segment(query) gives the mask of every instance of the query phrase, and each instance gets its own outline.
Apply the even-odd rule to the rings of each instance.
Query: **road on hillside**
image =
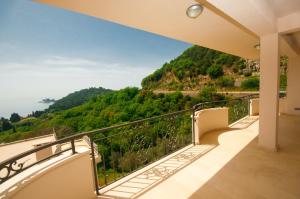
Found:
[[[227,95],[231,95],[239,97],[247,95],[255,94],[259,94],[259,91],[219,91],[216,93]],[[179,91],[184,95],[188,95],[193,97],[198,95],[199,91],[197,90],[194,90],[190,91]],[[159,90],[154,90],[153,92],[156,94],[161,94],[159,93],[167,94],[177,92],[175,91]]]

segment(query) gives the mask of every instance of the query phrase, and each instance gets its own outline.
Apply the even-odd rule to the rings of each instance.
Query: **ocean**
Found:
[[[40,103],[38,102],[42,100],[40,99],[33,98],[13,99],[6,99],[0,98],[0,117],[2,117],[9,118],[11,114],[15,112],[24,117],[31,113],[33,112],[31,111],[43,110],[49,107],[50,104]]]

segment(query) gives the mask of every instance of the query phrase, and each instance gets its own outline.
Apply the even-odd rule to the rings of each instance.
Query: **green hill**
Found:
[[[93,88],[84,89],[72,93],[56,101],[54,104],[50,105],[48,109],[46,110],[49,112],[65,110],[73,107],[78,106],[86,102],[92,98],[99,95],[107,93],[112,91],[113,90],[103,88],[101,87],[97,88],[91,87]]]
[[[142,87],[148,89],[175,90],[190,90],[199,89],[208,84],[216,84],[221,87],[234,86],[234,79],[244,74],[247,76],[252,74],[246,74],[247,70],[245,60],[239,57],[202,47],[198,46],[192,46],[186,50],[179,56],[168,63],[166,63],[152,74],[144,78],[142,82]],[[225,80],[221,78],[225,76]]]

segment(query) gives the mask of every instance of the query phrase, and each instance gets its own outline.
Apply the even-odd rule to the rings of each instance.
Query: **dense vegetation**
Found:
[[[238,57],[203,47],[193,46],[183,52],[181,55],[167,63],[153,73],[143,79],[142,83],[143,89],[162,90],[160,91],[169,90],[200,90],[209,85],[217,88],[217,90],[249,90],[251,91],[259,89],[259,62],[257,61],[243,59]],[[280,67],[281,75],[280,86],[281,90],[286,90],[286,76],[288,59],[286,56],[282,56],[280,60]]]
[[[171,94],[162,94],[156,95],[149,91],[136,88],[126,88],[121,90],[95,96],[87,102],[79,106],[70,109],[53,112],[46,112],[38,118],[34,117],[30,117],[14,123],[10,125],[15,127],[16,132],[13,133],[10,126],[10,130],[0,133],[0,142],[8,142],[18,139],[22,139],[39,135],[48,134],[53,132],[53,128],[59,136],[65,136],[79,132],[86,131],[98,128],[110,126],[114,124],[141,119],[169,112],[185,109],[190,107],[194,104],[199,102],[208,100],[207,97],[213,97],[217,99],[222,96],[215,95],[203,96],[201,95],[197,98],[193,98],[188,96],[184,96],[179,92]],[[206,93],[205,88],[203,93]]]
[[[79,91],[74,92],[56,101],[54,104],[50,105],[48,111],[51,112],[64,110],[69,109],[73,107],[78,106],[86,102],[92,98],[99,95],[109,92],[113,91],[111,90],[100,87],[98,88],[93,88],[83,89]]]
[[[248,71],[244,71],[246,67],[246,61],[236,56],[231,55],[210,49],[198,46],[192,46],[186,50],[179,56],[173,60],[168,63],[165,63],[161,68],[157,70],[152,74],[148,76],[143,79],[142,84],[143,88],[159,89],[176,90],[186,90],[195,89],[203,87],[203,83],[208,83],[210,79],[214,80],[217,79],[225,74],[229,75],[240,74],[246,73]]]
[[[241,88],[245,90],[258,90],[259,88],[259,83],[260,81],[258,77],[253,77],[255,76],[251,77],[250,77],[242,82],[241,84]]]

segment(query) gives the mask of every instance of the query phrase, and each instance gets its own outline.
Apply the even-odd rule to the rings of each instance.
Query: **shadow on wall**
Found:
[[[224,129],[216,130],[208,132],[201,137],[200,139],[200,143],[202,146],[202,144],[206,145],[207,144],[216,145],[216,146],[220,144],[219,141],[219,137],[223,134],[225,134],[230,131],[245,129],[249,127],[251,125],[256,121],[258,120],[258,117],[248,117],[248,116],[230,125],[229,126],[227,129]]]

